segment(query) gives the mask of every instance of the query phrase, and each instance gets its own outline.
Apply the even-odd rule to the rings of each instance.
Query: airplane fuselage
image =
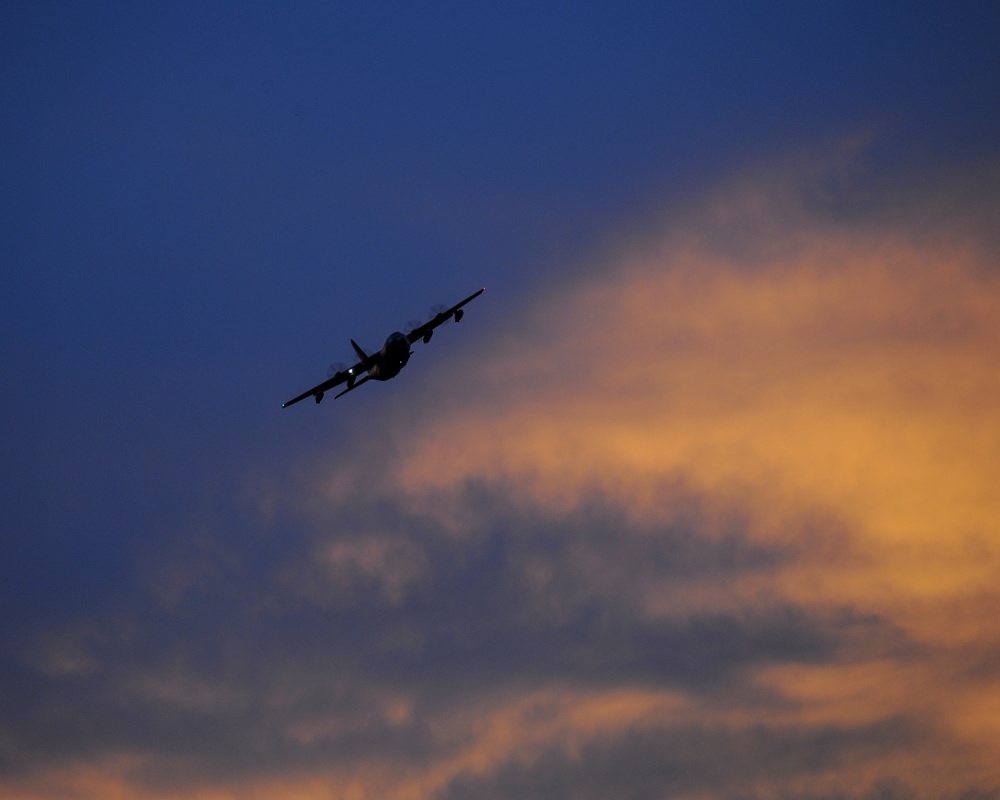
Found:
[[[372,379],[383,381],[388,380],[396,376],[407,363],[411,355],[410,344],[406,335],[400,332],[393,332],[386,340],[375,363],[368,371]]]

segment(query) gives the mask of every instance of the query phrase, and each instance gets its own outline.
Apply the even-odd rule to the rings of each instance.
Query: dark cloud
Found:
[[[760,598],[746,607],[649,611],[644,595],[660,586],[732,582],[749,575],[766,576],[804,556],[801,548],[757,544],[747,533],[748,520],[737,507],[711,517],[701,510],[710,500],[674,484],[662,488],[677,500],[678,515],[664,523],[639,523],[611,498],[596,494],[583,506],[561,513],[520,500],[510,488],[474,483],[440,500],[440,506],[473,523],[456,538],[435,515],[408,513],[399,497],[377,494],[332,508],[309,523],[289,508],[251,536],[239,529],[245,552],[234,558],[223,535],[211,551],[198,547],[161,564],[162,574],[185,575],[181,589],[165,595],[158,587],[118,619],[52,634],[6,681],[4,771],[7,776],[122,752],[146,756],[131,778],[160,789],[254,775],[290,775],[362,761],[395,762],[417,769],[455,754],[466,742],[459,733],[437,734],[441,720],[492,697],[550,685],[575,686],[594,693],[635,686],[708,698],[741,692],[747,671],[763,665],[827,662],[860,642],[899,636],[878,618],[860,619],[843,610],[800,607],[779,598]],[[593,745],[609,763],[620,757],[617,743]],[[282,536],[282,549],[270,548],[269,536]],[[641,778],[655,786],[660,772]],[[569,781],[570,764],[557,766]],[[512,774],[502,781],[529,780]]]
[[[653,798],[699,795],[736,799],[772,796],[774,785],[847,770],[860,754],[868,760],[904,751],[925,736],[906,720],[890,719],[875,724],[855,727],[774,727],[763,723],[736,730],[687,724],[644,730],[630,730],[618,737],[593,740],[576,753],[554,748],[529,764],[509,763],[484,776],[458,775],[439,796],[444,800],[511,797],[538,798],[554,797],[595,798]],[[906,784],[892,782],[889,797],[903,797]],[[810,793],[786,795],[779,790],[776,796],[817,797],[824,795]],[[879,787],[854,797],[881,796]]]
[[[767,575],[804,554],[787,544],[763,545],[748,536],[746,519],[734,508],[721,523],[699,513],[700,497],[668,486],[682,512],[665,523],[637,522],[612,500],[595,495],[586,505],[561,513],[525,502],[510,490],[476,483],[440,501],[469,524],[457,538],[432,516],[408,516],[391,496],[330,509],[329,527],[320,528],[298,559],[278,571],[289,608],[310,607],[323,611],[339,632],[336,638],[385,635],[386,669],[402,658],[401,674],[427,676],[443,670],[526,674],[580,676],[593,669],[595,677],[658,675],[688,683],[705,679],[713,670],[733,668],[757,658],[811,658],[832,652],[830,625],[776,598],[762,598],[746,608],[721,611],[686,608],[651,612],[647,596],[657,590],[717,581],[723,585],[750,575]]]

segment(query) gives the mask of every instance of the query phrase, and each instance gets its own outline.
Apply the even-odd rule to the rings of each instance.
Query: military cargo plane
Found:
[[[329,379],[281,405],[285,408],[309,397],[314,397],[316,403],[320,403],[330,389],[344,384],[348,387],[335,395],[335,399],[357,388],[370,380],[386,381],[396,376],[406,365],[412,353],[411,345],[418,341],[429,342],[435,329],[451,319],[458,323],[464,315],[463,307],[484,292],[484,287],[450,308],[440,311],[428,321],[415,327],[407,333],[395,332],[389,335],[380,351],[369,355],[352,339],[351,344],[359,360],[355,365],[335,372]]]

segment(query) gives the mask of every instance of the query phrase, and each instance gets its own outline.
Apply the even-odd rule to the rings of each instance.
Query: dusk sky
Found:
[[[0,796],[17,800],[620,798],[712,800],[1000,800],[1000,5],[993,3],[5,3],[0,8],[0,466]],[[441,327],[394,380],[282,410],[281,403],[325,379],[330,364],[354,361],[350,338],[367,347],[486,286],[460,323]]]

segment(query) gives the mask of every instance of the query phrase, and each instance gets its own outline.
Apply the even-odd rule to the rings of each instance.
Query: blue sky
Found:
[[[837,562],[887,563],[908,502],[875,511],[840,473],[899,458],[868,476],[882,497],[930,497],[924,518],[979,544],[992,566],[999,520],[983,486],[995,439],[972,437],[956,419],[994,431],[989,404],[994,330],[1000,12],[990,3],[543,4],[169,5],[8,3],[0,14],[0,239],[3,381],[0,571],[0,785],[10,797],[89,796],[276,796],[551,796],[616,785],[636,796],[759,796],[767,787],[733,788],[756,768],[737,762],[732,784],[705,779],[718,752],[754,753],[778,778],[770,796],[861,796],[885,786],[906,794],[905,767],[872,756],[861,784],[838,783],[804,751],[775,767],[775,752],[799,730],[765,702],[747,748],[716,719],[707,684],[749,714],[753,686],[795,695],[807,682],[760,666],[833,668],[870,644],[862,619],[911,654],[937,641],[883,597],[837,591],[804,600],[787,570],[814,568],[802,531],[818,531]],[[488,292],[416,354],[400,377],[325,404],[279,405],[324,378],[329,363],[351,360],[350,338],[376,349],[387,334],[486,285]],[[794,427],[802,408],[842,421],[830,449],[868,431],[843,457],[754,444],[777,415]],[[697,598],[726,581],[753,583],[756,605],[743,617],[720,599],[665,617],[649,597],[680,577],[704,580]],[[916,735],[921,715],[896,707],[842,734],[843,762]],[[939,781],[927,796],[1000,791],[1000,778],[975,747],[967,783]],[[559,721],[522,729],[523,749],[501,745],[505,706]],[[906,554],[914,575],[941,561],[930,534]],[[999,639],[977,629],[964,644],[984,659]],[[859,427],[864,393],[886,426]],[[979,602],[950,596],[939,603],[974,617]],[[858,341],[819,322],[854,319]],[[933,473],[902,465],[948,465],[956,486]],[[818,327],[803,331],[789,308],[805,309]],[[942,369],[902,374],[915,357]],[[791,407],[760,386],[784,386]],[[464,755],[450,737],[480,742]],[[705,393],[670,381],[687,374]],[[686,722],[664,722],[675,703]]]

